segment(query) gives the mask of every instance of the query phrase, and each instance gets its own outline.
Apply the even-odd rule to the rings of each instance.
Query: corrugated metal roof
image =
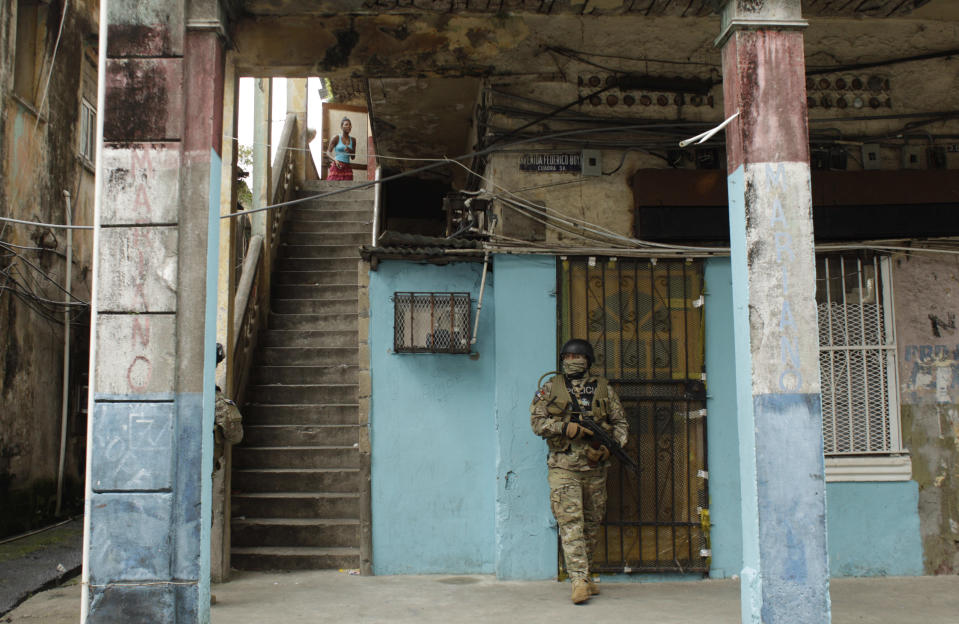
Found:
[[[465,239],[454,239],[393,232],[385,232],[380,236],[377,247],[363,246],[360,250],[361,255],[366,261],[371,258],[386,259],[390,258],[411,260],[420,259],[442,259],[446,262],[458,260],[473,261],[484,256],[484,252],[481,241]],[[475,250],[475,252],[465,252],[460,250]],[[452,250],[458,250],[454,253],[448,253]]]

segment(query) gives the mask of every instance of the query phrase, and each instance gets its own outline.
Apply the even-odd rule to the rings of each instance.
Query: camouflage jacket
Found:
[[[587,470],[593,468],[589,465],[585,452],[589,439],[571,440],[563,433],[564,426],[572,418],[572,411],[569,406],[563,404],[569,394],[565,389],[565,378],[558,374],[545,383],[536,393],[530,406],[532,431],[546,440],[549,448],[548,466],[573,470]],[[583,390],[592,387],[596,389],[596,395],[589,401],[589,413],[621,446],[626,444],[628,433],[628,424],[620,401],[614,389],[601,377],[590,376],[571,382],[574,392],[583,397]],[[573,395],[572,400],[578,399]]]

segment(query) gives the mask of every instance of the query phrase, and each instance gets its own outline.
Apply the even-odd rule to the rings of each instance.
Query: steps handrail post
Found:
[[[380,182],[382,169],[379,165],[375,170],[374,180],[376,181],[374,188],[374,198],[371,246],[376,248],[379,231],[379,226],[382,197],[382,186]]]

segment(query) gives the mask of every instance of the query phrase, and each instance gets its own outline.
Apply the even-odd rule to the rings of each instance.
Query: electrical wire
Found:
[[[11,254],[26,263],[44,278],[51,283],[58,289],[83,305],[89,305],[89,302],[84,301],[66,290],[55,280],[51,277],[40,267],[39,267],[22,255],[15,252],[10,251]]]
[[[54,224],[44,223],[32,221],[20,220],[7,217],[0,217],[0,221],[42,227],[61,229],[74,229],[91,230],[95,228],[92,226],[74,225]]]
[[[623,126],[616,128],[598,128],[582,129],[559,132],[534,137],[513,142],[501,147],[492,146],[452,158],[447,157],[434,159],[414,159],[431,163],[426,165],[386,177],[379,180],[369,181],[341,188],[257,208],[221,215],[220,220],[298,204],[307,202],[357,190],[407,177],[436,168],[445,164],[461,164],[456,161],[487,155],[492,153],[501,151],[505,148],[536,142],[541,142],[557,138],[593,132],[620,132],[649,126],[649,124],[636,124]],[[377,158],[387,158],[377,154]]]

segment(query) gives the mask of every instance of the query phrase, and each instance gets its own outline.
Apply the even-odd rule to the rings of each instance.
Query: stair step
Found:
[[[303,446],[318,445],[351,446],[358,442],[358,425],[299,425],[286,424],[282,425],[249,425],[244,428],[244,444],[251,447],[266,446]]]
[[[277,299],[351,299],[357,296],[357,286],[354,282],[345,284],[328,284],[320,285],[298,284],[273,284],[271,296]]]
[[[231,510],[234,518],[244,517],[249,518],[359,518],[359,493],[301,492],[280,492],[278,493],[251,493],[233,494],[231,501]]]
[[[291,385],[312,384],[331,384],[336,383],[353,385],[357,383],[358,366],[353,365],[344,365],[314,366],[256,366],[252,372],[251,383],[256,385],[279,384]]]
[[[294,244],[281,244],[279,247],[279,257],[285,258],[359,258],[359,244],[346,244],[342,245],[330,244],[316,244],[312,245]]]
[[[351,187],[357,187],[351,190],[326,197],[320,201],[347,201],[360,200],[373,201],[375,187],[366,180],[340,181],[316,180],[302,182],[297,196],[303,197],[335,190],[349,189]]]
[[[272,299],[271,308],[274,313],[303,315],[314,314],[350,314],[355,315],[357,311],[357,299],[353,297],[340,299],[331,298],[315,299]]]
[[[257,351],[256,361],[261,364],[274,365],[334,365],[338,364],[357,365],[357,347],[263,347]]]
[[[367,239],[371,239],[372,233],[372,223],[370,219],[348,220],[351,218],[355,219],[363,214],[337,210],[335,218],[325,211],[316,213],[314,218],[312,214],[299,215],[294,219],[288,220],[286,224],[287,232],[306,233],[356,233],[363,234]]]
[[[357,267],[353,266],[344,270],[305,270],[299,271],[281,270],[274,273],[273,284],[291,284],[295,285],[302,284],[316,285],[333,284],[357,284]]]
[[[281,469],[240,469],[233,471],[232,484],[234,492],[249,493],[303,492],[323,491],[329,493],[333,492],[354,493],[358,490],[360,482],[360,470],[355,468],[337,468],[323,469],[291,468]]]
[[[271,347],[290,347],[294,346],[313,347],[357,347],[357,334],[355,330],[336,330],[316,329],[308,330],[304,329],[286,330],[271,329],[264,332],[261,345]]]
[[[238,468],[354,468],[359,468],[359,450],[351,446],[254,447],[241,445],[233,447],[233,464]]]
[[[363,232],[346,233],[344,232],[312,232],[292,231],[287,233],[283,236],[283,240],[288,246],[305,245],[321,245],[325,246],[336,245],[350,245],[357,246],[371,242],[371,234]]]
[[[359,569],[360,556],[358,548],[313,548],[309,547],[291,548],[250,547],[231,548],[231,565],[237,569],[255,571],[282,570],[343,569]]]
[[[275,384],[273,385],[257,385],[248,387],[248,394],[249,400],[261,404],[301,404],[330,403],[346,403],[357,402],[357,385],[337,384],[286,385]]]
[[[234,518],[231,524],[232,536],[232,544],[238,547],[251,546],[272,546],[341,547],[356,547],[359,543],[359,519],[335,519],[319,518],[315,519],[285,518],[250,518],[242,519]]]
[[[249,403],[244,407],[243,414],[244,425],[249,424],[356,424],[358,420],[358,407],[357,403],[349,404],[265,404]]]
[[[342,222],[361,222],[370,221],[370,225],[363,226],[369,237],[372,233],[372,203],[370,202],[364,207],[351,208],[338,205],[319,206],[314,208],[301,208],[297,211],[289,214],[288,219],[294,222],[335,220]]]
[[[291,270],[296,271],[339,270],[348,270],[357,271],[359,259],[348,257],[291,258],[278,257],[276,265],[278,270],[283,271]]]
[[[306,330],[320,329],[331,330],[342,330],[357,331],[357,319],[355,314],[280,314],[272,312],[269,318],[268,325],[270,329],[281,330],[291,330],[295,329]]]

